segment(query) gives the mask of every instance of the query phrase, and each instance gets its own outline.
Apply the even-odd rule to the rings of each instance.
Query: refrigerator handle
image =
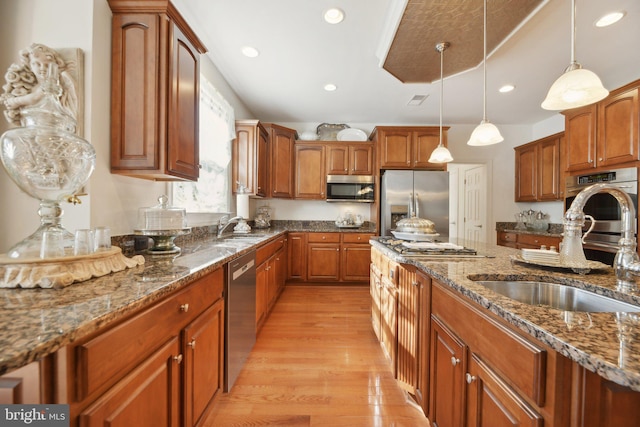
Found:
[[[419,218],[420,217],[419,208],[419,197],[417,192],[415,193],[414,194],[414,202],[415,206],[414,210],[415,214],[415,217]]]

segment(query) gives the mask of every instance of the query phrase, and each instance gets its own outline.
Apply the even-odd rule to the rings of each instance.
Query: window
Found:
[[[231,204],[231,142],[235,135],[235,119],[233,109],[222,96],[205,77],[201,75],[200,89],[199,138],[201,168],[199,172],[199,178],[197,182],[179,182],[173,183],[173,205],[183,207],[189,212],[228,212]]]

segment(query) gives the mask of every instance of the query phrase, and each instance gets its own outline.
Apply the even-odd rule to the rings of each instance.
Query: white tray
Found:
[[[536,266],[545,267],[556,268],[569,271],[572,271],[579,274],[588,274],[592,270],[604,269],[608,269],[612,268],[608,265],[597,261],[587,260],[587,268],[579,268],[568,266],[561,265],[560,263],[549,263],[538,261],[526,260],[519,254],[511,256],[512,261]]]
[[[421,234],[404,232],[400,232],[392,230],[391,232],[396,238],[404,240],[413,241],[432,241],[434,237],[439,236],[439,233],[427,234]]]

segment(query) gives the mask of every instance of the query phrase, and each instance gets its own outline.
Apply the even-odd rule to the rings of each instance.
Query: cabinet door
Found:
[[[598,103],[597,146],[597,158],[598,166],[609,166],[638,160],[639,130],[639,116],[638,87],[632,89],[610,97]]]
[[[325,147],[321,145],[296,144],[295,149],[295,163],[296,167],[295,172],[295,199],[325,199],[326,183],[325,160]]]
[[[430,338],[431,298],[431,281],[430,277],[418,270],[416,277],[418,285],[419,301],[417,341],[418,355],[418,375],[415,396],[417,402],[422,408],[424,413],[428,415],[429,409],[429,381],[430,375],[429,366],[430,348],[431,342]]]
[[[224,374],[224,300],[221,299],[203,313],[183,331],[184,337],[184,347],[183,352],[185,356],[184,383],[184,410],[185,426],[192,426],[198,423],[210,403],[223,388]]]
[[[197,181],[199,174],[199,104],[200,100],[199,91],[199,53],[177,26],[172,25],[171,72],[169,92],[167,122],[168,120],[167,133],[167,167],[170,174],[190,180]]]
[[[264,197],[268,196],[270,191],[268,187],[270,178],[269,169],[269,139],[268,134],[264,127],[260,126],[258,128],[257,139],[256,143],[257,147],[256,154],[257,158],[255,162],[257,170],[256,173],[257,180],[255,186],[255,193],[257,196]]]
[[[349,174],[349,148],[345,145],[338,146],[328,145],[326,157],[327,158],[326,175],[345,175]]]
[[[413,161],[412,166],[415,168],[427,168],[431,169],[438,168],[444,168],[444,164],[439,164],[429,163],[428,161],[432,153],[439,143],[439,128],[435,129],[427,129],[413,132]],[[447,147],[446,134],[443,129],[443,145]]]
[[[412,167],[411,161],[412,159],[412,140],[413,134],[410,130],[396,129],[387,129],[378,132],[378,151],[380,158],[380,169],[408,169]]]
[[[430,405],[429,418],[432,423],[439,426],[462,427],[464,422],[464,382],[466,345],[443,325],[434,314],[431,319],[431,348],[430,371]]]
[[[565,114],[566,162],[566,171],[578,171],[596,167],[595,157],[596,137],[596,104],[593,104],[563,113]]]
[[[306,239],[306,233],[288,233],[288,273],[287,278],[290,280],[297,280],[306,281],[307,275],[307,265],[306,248],[307,244]]]
[[[381,343],[386,356],[390,361],[394,377],[396,376],[397,356],[397,289],[394,284],[382,277],[381,300]]]
[[[368,244],[342,244],[341,271],[341,279],[345,281],[360,281],[367,282],[369,275],[369,267],[371,255],[371,246]]]
[[[268,273],[268,262],[264,262],[256,268],[256,332],[260,329],[266,317],[267,307],[267,303]]]
[[[286,246],[278,251],[275,255],[273,264],[275,281],[275,294],[270,302],[270,307],[276,302],[279,295],[282,291],[285,285],[286,280],[287,268],[287,250]]]
[[[180,352],[180,345],[178,337],[173,337],[141,364],[86,409],[79,414],[79,426],[84,427],[102,427],[107,425],[111,427],[128,427],[132,426],[147,427],[177,427],[180,423],[180,365],[183,356]]]
[[[507,385],[502,381],[498,375],[494,372],[474,354],[469,361],[468,372],[466,376],[468,401],[467,402],[467,427],[514,427],[518,426],[531,427],[541,427],[544,421],[543,417],[534,410],[524,399],[519,396]]]
[[[528,144],[515,149],[516,163],[516,189],[515,202],[534,201],[537,199],[537,168],[538,148],[536,144]]]
[[[373,146],[367,143],[366,145],[355,145],[349,146],[349,174],[354,175],[373,175]]]
[[[295,131],[272,125],[270,128],[270,137],[271,163],[270,167],[271,181],[271,197],[278,198],[292,198],[294,191],[294,171],[293,167],[294,157],[294,153]]]
[[[372,301],[371,304],[371,315],[372,327],[376,336],[378,341],[382,341],[381,330],[381,292],[382,288],[381,279],[381,275],[379,269],[372,263],[370,267],[370,293]]]
[[[255,194],[256,192],[255,184],[257,180],[255,164],[257,156],[256,143],[258,129],[257,122],[249,123],[243,123],[236,120],[236,137],[232,143],[232,187],[234,195],[237,191],[238,183],[247,188],[250,193]]]
[[[340,247],[339,243],[334,244],[330,243],[309,243],[307,249],[308,250],[307,257],[308,274],[307,279],[310,281],[316,280],[321,281],[338,281],[340,273]]]
[[[398,300],[397,323],[397,338],[398,342],[397,359],[397,378],[399,385],[413,395],[415,395],[418,379],[418,326],[420,309],[419,302],[419,291],[415,268],[411,266],[401,266],[398,270]]]
[[[554,136],[553,138],[542,140],[538,145],[538,164],[537,183],[538,187],[537,192],[537,200],[543,201],[558,200],[562,199],[561,190],[560,157],[562,136]]]

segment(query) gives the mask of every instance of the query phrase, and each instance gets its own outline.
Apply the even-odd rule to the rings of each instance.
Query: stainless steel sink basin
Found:
[[[522,303],[533,305],[544,305],[564,311],[591,312],[640,312],[640,306],[623,302],[588,291],[555,283],[532,281],[506,281],[497,280],[493,281],[479,281],[475,282],[497,293]]]

